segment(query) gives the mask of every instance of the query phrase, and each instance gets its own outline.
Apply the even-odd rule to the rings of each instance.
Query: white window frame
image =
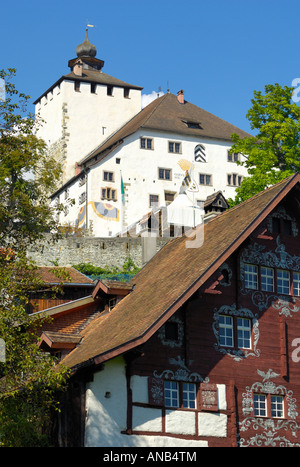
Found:
[[[249,263],[245,263],[244,268],[244,272],[245,288],[255,290],[259,289],[258,288],[258,266]]]

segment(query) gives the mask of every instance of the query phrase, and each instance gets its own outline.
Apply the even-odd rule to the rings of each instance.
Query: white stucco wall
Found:
[[[189,193],[189,198],[197,204],[197,200],[202,201],[215,192],[221,190],[226,198],[234,198],[236,187],[227,185],[227,174],[234,173],[246,176],[247,172],[245,168],[227,160],[227,153],[231,146],[228,142],[204,139],[199,139],[154,131],[140,131],[130,136],[103,161],[91,167],[88,177],[88,201],[101,202],[107,203],[119,210],[119,222],[108,220],[98,217],[90,204],[88,208],[88,228],[92,222],[93,236],[113,236],[121,231],[121,221],[123,217],[123,226],[130,226],[139,220],[150,210],[149,199],[150,194],[159,195],[159,206],[165,206],[165,192],[178,193],[185,174],[178,164],[181,158],[193,162],[195,146],[201,142],[205,146],[207,158],[205,162],[194,162],[193,178],[198,185],[199,191],[194,194]],[[85,187],[80,187],[77,180],[70,188],[70,197],[75,199],[75,204],[70,208],[67,217],[63,214],[60,219],[61,223],[75,223],[80,207],[78,203],[79,195]],[[117,200],[101,200],[101,187],[109,187],[117,191]],[[140,149],[140,137],[153,137],[153,150]],[[168,141],[176,141],[181,143],[182,154],[168,153]],[[166,168],[171,169],[171,180],[158,180],[158,168]],[[199,185],[199,173],[212,175],[212,184],[209,186]],[[114,172],[114,182],[108,182],[103,180],[103,171]],[[121,203],[121,173],[125,188],[125,208]]]
[[[93,382],[88,383],[86,395],[86,411],[85,446],[90,447],[179,447],[192,447],[209,446],[204,437],[210,436],[225,437],[227,432],[227,415],[218,413],[208,413],[202,412],[198,413],[198,435],[203,436],[202,441],[180,439],[170,436],[153,436],[153,432],[161,433],[162,429],[162,409],[149,407],[133,406],[132,420],[133,430],[151,432],[151,435],[127,435],[120,433],[126,429],[127,401],[125,366],[124,360],[120,357],[106,363],[103,371],[95,373]],[[195,413],[191,411],[173,410],[166,410],[166,429],[170,434],[183,435],[196,435]],[[133,402],[148,403],[148,377],[133,376],[131,379],[132,397]],[[219,409],[226,409],[226,392],[225,385],[218,385]]]
[[[80,161],[86,155],[104,141],[107,137],[141,110],[141,90],[130,89],[129,97],[124,98],[124,87],[113,87],[113,96],[107,95],[107,85],[96,84],[96,92],[92,94],[90,83],[81,82],[79,91],[74,90],[74,81],[64,80],[36,104],[36,115],[40,115],[44,122],[37,135],[44,140],[50,146],[57,142],[62,136],[64,124],[66,160],[65,158],[64,183],[75,175],[75,163]]]

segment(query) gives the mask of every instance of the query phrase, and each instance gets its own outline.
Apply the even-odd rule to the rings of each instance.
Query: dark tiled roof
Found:
[[[187,101],[183,104],[178,103],[177,96],[171,93],[167,93],[153,101],[134,117],[110,137],[95,150],[82,160],[81,164],[85,163],[90,159],[100,155],[113,146],[132,134],[141,128],[163,131],[189,136],[196,136],[200,138],[210,138],[231,141],[231,135],[235,133],[242,137],[249,137],[250,135],[244,131]],[[186,122],[199,123],[199,128],[189,127]]]
[[[103,320],[91,323],[89,331],[83,338],[82,343],[67,356],[63,362],[71,368],[91,359],[98,363],[121,353],[144,342],[195,292],[228,257],[250,234],[293,187],[300,182],[300,176],[297,174],[288,178],[239,205],[217,216],[205,225],[204,244],[198,248],[186,248],[186,237],[176,238],[167,243],[133,279],[135,286],[132,292],[125,297]]]
[[[88,70],[84,69],[82,77],[77,75],[73,72],[63,75],[49,88],[33,102],[35,104],[45,95],[55,87],[65,80],[78,81],[101,84],[106,85],[110,85],[118,87],[126,87],[126,88],[142,90],[143,88],[139,86],[128,83],[118,79],[99,71],[93,70]]]

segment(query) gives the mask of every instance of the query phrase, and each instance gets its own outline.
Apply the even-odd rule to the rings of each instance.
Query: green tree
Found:
[[[230,200],[230,204],[237,204],[251,197],[267,187],[276,183],[294,173],[300,171],[300,109],[292,98],[294,88],[286,86],[283,87],[276,83],[275,85],[265,85],[265,94],[259,91],[254,91],[254,97],[251,101],[252,105],[246,116],[250,122],[251,130],[257,131],[256,135],[252,137],[240,138],[237,134],[232,135],[233,145],[230,152],[243,154],[246,160],[241,163],[247,168],[249,176],[245,177],[240,187],[237,188],[235,200]]]
[[[5,343],[5,360],[0,362],[0,446],[37,446],[46,445],[48,439],[43,429],[48,424],[51,410],[57,407],[55,394],[64,387],[68,370],[54,365],[54,359],[40,351],[37,344],[41,331],[42,321],[27,314],[30,291],[41,289],[42,284],[35,265],[26,256],[27,248],[49,231],[55,232],[56,227],[48,201],[49,195],[59,178],[60,168],[56,162],[46,154],[45,144],[35,136],[35,120],[26,110],[29,97],[17,91],[13,82],[15,70],[0,70],[0,77],[5,83],[5,97],[0,93],[0,141],[0,188],[1,192],[0,205],[0,332],[1,344]]]
[[[54,191],[57,185],[61,171],[60,165],[48,155],[44,141],[35,136],[35,130],[37,123],[32,115],[27,112],[27,105],[30,97],[17,91],[13,82],[15,69],[0,70],[0,76],[6,87],[5,99],[0,101],[0,190],[1,194],[0,203],[0,246],[22,249],[42,237],[44,233],[56,229],[55,223],[48,200],[49,194]]]

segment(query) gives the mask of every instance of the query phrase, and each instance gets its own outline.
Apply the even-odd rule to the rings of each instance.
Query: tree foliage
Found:
[[[56,367],[53,358],[41,352],[37,344],[43,322],[40,318],[35,319],[27,313],[30,291],[40,290],[43,285],[35,265],[26,256],[27,248],[49,231],[55,232],[56,227],[48,201],[49,194],[55,186],[60,174],[60,166],[46,154],[45,143],[35,136],[35,123],[33,118],[27,111],[28,96],[17,91],[13,83],[15,70],[0,70],[0,78],[5,81],[6,88],[5,99],[0,101],[0,188],[1,192],[0,205],[0,333],[1,343],[5,343],[5,359],[0,360],[0,446],[43,446],[47,444],[47,438],[43,429],[48,422],[51,409],[58,408],[55,396],[56,392],[64,387],[68,370]]]
[[[283,87],[276,83],[275,85],[265,85],[265,94],[259,91],[254,91],[254,97],[251,101],[252,105],[246,116],[250,122],[252,130],[256,130],[257,134],[252,137],[240,138],[237,134],[232,135],[233,144],[230,153],[240,153],[245,156],[245,161],[241,163],[247,168],[249,176],[244,179],[241,186],[237,188],[235,201],[230,200],[231,204],[236,204],[249,198],[267,187],[276,183],[294,173],[300,171],[300,109],[292,99],[294,88],[286,86]]]
[[[49,194],[55,190],[61,171],[60,165],[47,154],[44,141],[35,136],[35,127],[37,123],[32,115],[27,112],[27,105],[30,97],[17,91],[13,82],[15,69],[8,70],[0,70],[0,77],[5,83],[6,88],[5,99],[0,102],[0,190],[1,194],[0,203],[0,245],[17,249],[23,249],[29,244],[42,237],[43,233],[55,229],[55,223],[48,200]]]

